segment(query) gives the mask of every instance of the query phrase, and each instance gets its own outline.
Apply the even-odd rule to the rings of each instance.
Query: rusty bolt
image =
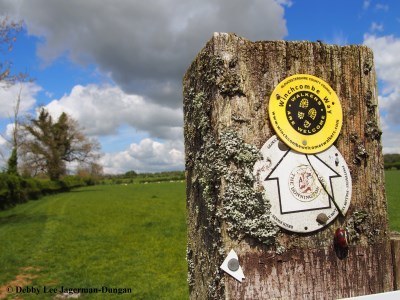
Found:
[[[327,215],[325,213],[321,213],[319,214],[318,215],[316,220],[319,224],[323,225],[327,223],[328,219]]]

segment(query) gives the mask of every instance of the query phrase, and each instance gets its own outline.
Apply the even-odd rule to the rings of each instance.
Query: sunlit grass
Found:
[[[188,299],[186,280],[187,270],[185,258],[186,239],[184,183],[163,183],[158,184],[118,186],[99,186],[84,188],[72,192],[57,195],[30,202],[0,213],[0,285],[4,285],[22,272],[21,268],[32,266],[37,277],[32,282],[33,286],[100,288],[104,286],[115,288],[132,288],[132,293],[122,298],[129,299]],[[82,295],[83,299],[101,299],[104,295],[88,295]],[[37,296],[31,295],[23,299],[38,299]]]
[[[389,221],[390,229],[396,231],[400,232],[400,171],[396,170],[389,170],[385,172],[385,180],[386,192],[388,203],[388,209]]]
[[[81,188],[72,192],[47,197],[20,205],[12,209],[0,212],[0,285],[4,285],[23,273],[28,273],[38,277],[32,278],[30,286],[54,288],[100,288],[104,286],[115,288],[132,288],[132,294],[113,296],[117,299],[188,299],[188,293],[186,280],[187,270],[185,258],[186,240],[185,207],[185,192],[184,183],[155,183],[151,184],[113,185]],[[400,231],[400,171],[386,171],[386,186],[391,230]],[[88,294],[81,295],[80,299],[113,299],[112,295]],[[41,294],[39,298],[35,295],[24,295],[22,299],[50,299],[55,296]],[[25,270],[26,266],[34,269]]]

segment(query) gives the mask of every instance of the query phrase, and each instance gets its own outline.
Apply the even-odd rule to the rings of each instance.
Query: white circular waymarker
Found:
[[[260,151],[264,158],[256,162],[252,171],[256,178],[256,185],[263,187],[265,195],[271,205],[271,218],[279,226],[290,231],[303,233],[316,231],[324,227],[334,220],[338,214],[344,215],[348,210],[351,198],[352,184],[350,173],[347,164],[337,148],[333,145],[326,150],[317,154],[305,154],[289,149],[275,134],[264,144]]]

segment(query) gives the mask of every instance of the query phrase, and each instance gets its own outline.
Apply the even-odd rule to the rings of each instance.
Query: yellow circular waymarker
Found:
[[[317,77],[306,74],[297,74],[286,78],[277,85],[271,95],[269,103],[269,116],[273,127],[279,137],[291,148],[299,152],[308,154],[317,153],[325,150],[332,145],[338,136],[341,130],[343,117],[341,104],[338,97],[333,89],[323,80]]]

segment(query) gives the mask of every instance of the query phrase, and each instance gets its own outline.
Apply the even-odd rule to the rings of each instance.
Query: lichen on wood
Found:
[[[221,133],[217,142],[212,137],[206,137],[203,147],[199,152],[200,154],[195,169],[199,175],[197,179],[201,186],[208,210],[209,216],[215,215],[222,221],[226,221],[228,233],[232,235],[232,238],[242,238],[249,237],[254,238],[265,244],[274,244],[278,228],[270,219],[270,206],[262,191],[257,191],[254,187],[255,183],[255,179],[252,173],[253,167],[256,161],[260,159],[260,154],[257,148],[244,142],[234,130],[226,130]],[[221,193],[217,196],[210,191],[215,188],[220,189]],[[221,205],[216,206],[216,202]]]

